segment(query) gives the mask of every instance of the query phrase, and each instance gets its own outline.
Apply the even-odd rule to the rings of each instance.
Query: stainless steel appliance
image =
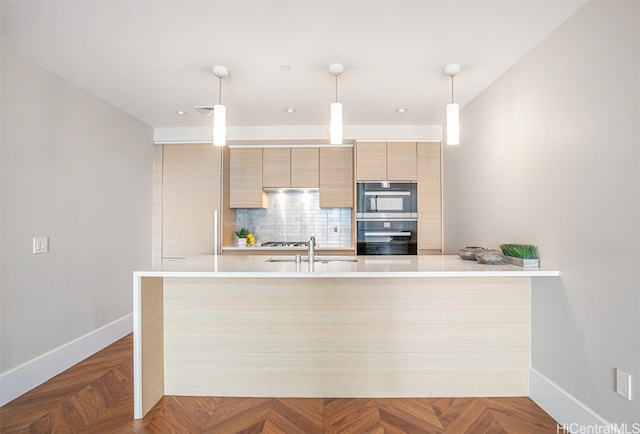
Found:
[[[415,182],[401,182],[381,181],[379,182],[357,182],[357,206],[356,219],[417,219],[417,186]]]
[[[357,255],[417,255],[417,186],[415,182],[396,182],[382,181],[380,182],[358,182],[357,187],[357,207],[356,211],[357,229]]]
[[[371,220],[357,220],[357,255],[417,255],[417,221],[398,220],[382,221]]]

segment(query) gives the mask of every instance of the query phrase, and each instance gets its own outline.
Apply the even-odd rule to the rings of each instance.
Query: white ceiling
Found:
[[[464,106],[580,7],[585,0],[375,1],[324,1],[162,0],[65,1],[1,0],[2,44],[28,59],[154,127],[207,126],[211,122],[192,108],[196,105],[214,105],[218,98],[218,80],[211,72],[213,65],[227,65],[232,75],[223,81],[223,102],[228,108],[228,123],[232,126],[287,125],[327,125],[329,116],[329,104],[335,98],[334,77],[328,73],[329,63],[344,63],[346,70],[339,80],[339,98],[343,105],[345,125],[435,125],[443,123],[444,105],[450,100],[450,79],[441,72],[447,63],[461,63],[462,71],[455,79],[455,99]],[[291,72],[282,72],[279,65],[291,65]],[[188,110],[187,116],[175,115],[176,110]],[[403,115],[394,111],[401,107],[409,109]],[[296,108],[296,113],[284,113],[287,107]]]

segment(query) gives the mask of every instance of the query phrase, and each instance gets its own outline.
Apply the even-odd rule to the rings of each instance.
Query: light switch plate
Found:
[[[631,400],[631,375],[619,369],[616,369],[616,392],[621,396],[628,400]]]
[[[49,240],[47,236],[35,236],[37,237],[33,237],[33,254],[38,254],[45,253],[49,252]]]

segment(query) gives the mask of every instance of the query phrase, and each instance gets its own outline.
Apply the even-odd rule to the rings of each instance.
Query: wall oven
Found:
[[[398,220],[382,221],[369,219],[369,220],[357,220],[357,255],[417,255],[417,221]]]
[[[358,182],[357,187],[356,221],[357,227],[357,255],[417,255],[417,186],[415,182],[396,182],[382,181],[380,182]]]
[[[356,219],[417,219],[417,186],[415,182],[398,182],[382,181],[380,182],[357,182],[357,208]]]

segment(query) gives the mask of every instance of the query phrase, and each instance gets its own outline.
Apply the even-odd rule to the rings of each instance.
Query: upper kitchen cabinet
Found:
[[[319,149],[315,147],[270,148],[264,146],[263,151],[263,187],[270,188],[290,187],[295,188],[319,188]]]
[[[262,208],[266,207],[266,195],[262,188],[263,175],[262,148],[230,148],[230,179],[229,183],[230,191],[230,208]]]
[[[301,147],[299,148],[291,148],[291,187],[302,188],[319,188],[319,172],[320,168],[319,159],[319,148],[315,147]]]
[[[386,148],[387,180],[400,180],[415,181],[418,179],[417,170],[417,147],[415,142],[388,142]]]
[[[320,189],[319,204],[321,208],[353,208],[353,148],[349,147],[324,147],[319,149],[320,165],[320,172],[319,177]]]
[[[420,142],[417,146],[418,184],[417,183],[418,197],[418,254],[440,254],[442,247],[442,213],[441,158],[441,142]]]
[[[214,213],[221,210],[221,165],[222,153],[221,149],[207,144],[173,144],[163,146],[161,150],[161,164],[159,168],[161,195],[154,208],[161,213],[161,254],[162,258],[171,258],[214,253]]]
[[[417,147],[415,142],[358,142],[356,146],[356,179],[359,181],[381,181],[385,180],[396,181],[416,181],[418,177],[417,172],[417,156],[416,151]]]
[[[378,181],[387,179],[386,164],[386,142],[358,142],[356,145],[356,179],[359,181]]]
[[[266,147],[262,149],[262,187],[291,187],[291,157],[290,148],[279,148],[277,147],[271,148]]]

